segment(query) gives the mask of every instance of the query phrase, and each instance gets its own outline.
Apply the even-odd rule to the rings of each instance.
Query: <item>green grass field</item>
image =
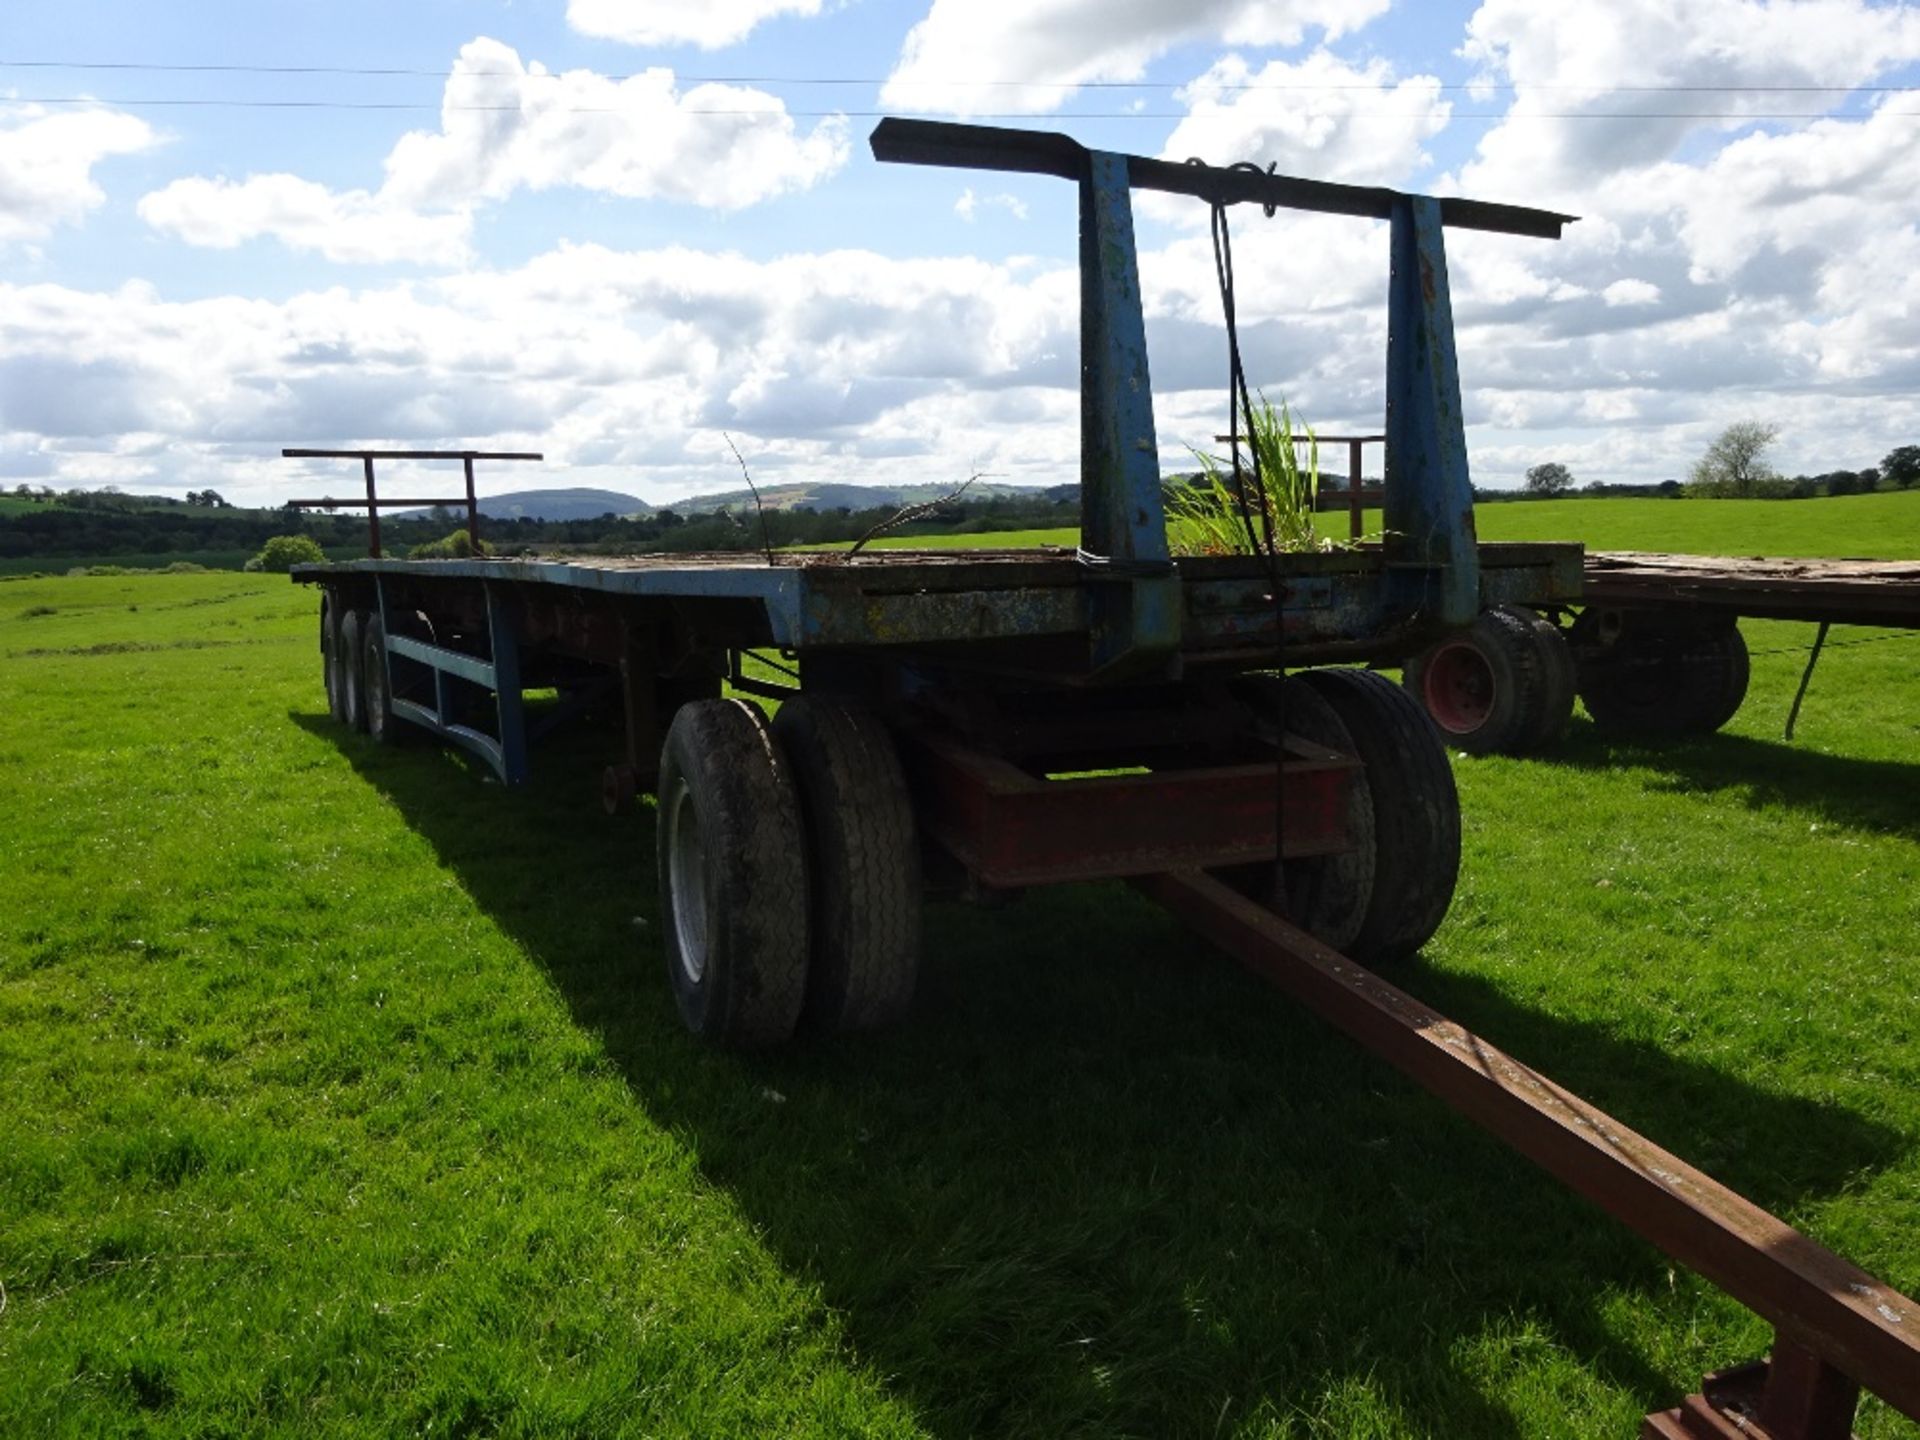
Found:
[[[1712,501],[1629,499],[1530,501],[1481,505],[1475,512],[1480,539],[1494,541],[1581,541],[1593,550],[1635,549],[1706,554],[1920,559],[1920,490],[1795,502],[1726,500]],[[1078,530],[1063,528],[968,535],[942,540],[943,547],[982,548],[1077,545]],[[1345,511],[1322,513],[1318,518],[1322,533],[1343,537],[1349,532]],[[876,540],[871,549],[925,548],[927,539],[911,538]],[[1369,510],[1363,519],[1368,535],[1377,535],[1383,519],[1379,510]]]
[[[259,551],[257,546],[253,548],[112,554],[84,559],[39,556],[0,558],[0,579],[37,573],[63,577],[69,569],[99,564],[130,569],[159,570],[177,562],[198,564],[207,569],[237,571]],[[361,558],[366,552],[363,546],[330,547],[326,552],[331,560]]]
[[[0,1436],[1513,1436],[1632,1436],[1640,1416],[1767,1345],[1765,1327],[1115,885],[1037,893],[999,913],[938,907],[918,1015],[899,1032],[750,1059],[700,1050],[678,1029],[655,935],[650,818],[604,819],[594,797],[606,741],[589,735],[538,753],[534,783],[514,793],[436,749],[380,750],[326,722],[312,596],[275,577],[221,575],[16,581],[0,587],[0,1284]],[[1551,758],[1457,760],[1467,844],[1460,894],[1409,988],[1910,1293],[1920,1292],[1920,775],[1911,637],[1830,650],[1791,746],[1777,738],[1811,627],[1752,624],[1753,692],[1726,734],[1658,749],[1607,743],[1583,721]],[[1869,1403],[1863,1436],[1920,1433]],[[1486,508],[1487,533],[1549,506]],[[1863,502],[1769,506],[1796,520]]]

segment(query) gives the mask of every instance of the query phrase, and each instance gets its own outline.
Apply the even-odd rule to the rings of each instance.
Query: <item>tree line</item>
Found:
[[[0,559],[66,560],[230,550],[257,551],[276,535],[305,535],[327,550],[365,546],[368,532],[364,515],[235,507],[218,498],[189,503],[106,491],[69,491],[22,497],[17,487],[13,495],[44,502],[0,515]],[[670,508],[635,515],[552,521],[482,517],[482,538],[496,554],[573,549],[601,553],[736,551],[854,541],[901,514],[898,506],[757,510],[750,504],[684,516]],[[886,530],[886,534],[933,536],[1070,526],[1078,523],[1077,487],[1068,486],[1024,496],[993,496],[915,508],[914,519]],[[437,507],[413,519],[382,516],[382,548],[396,555],[443,540],[465,521],[464,510]]]
[[[1769,455],[1781,432],[1777,424],[1747,419],[1727,426],[1690,469],[1687,482],[1667,481],[1655,486],[1590,485],[1578,488],[1572,472],[1560,462],[1545,462],[1528,469],[1522,495],[1529,498],[1551,498],[1580,493],[1590,495],[1650,494],[1670,497],[1796,499],[1871,493],[1881,489],[1909,489],[1920,483],[1920,445],[1897,446],[1878,465],[1855,471],[1837,470],[1815,475],[1782,476],[1771,464]]]

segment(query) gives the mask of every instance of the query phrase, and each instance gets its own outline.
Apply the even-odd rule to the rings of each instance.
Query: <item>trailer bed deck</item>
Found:
[[[1920,626],[1920,563],[1860,559],[1736,558],[1638,552],[1599,552],[1586,555],[1583,596],[1589,604],[1621,607],[1680,606],[1758,618],[1906,628]]]
[[[798,651],[858,646],[911,647],[1042,641],[1088,636],[1096,625],[1097,592],[1138,578],[1134,567],[1091,564],[1071,549],[892,550],[851,555],[844,552],[703,553],[417,561],[372,559],[296,567],[295,580],[331,584],[353,576],[406,585],[440,585],[448,581],[526,587],[532,595],[626,602],[746,602],[753,614],[742,619],[754,642]],[[1429,627],[1416,621],[1403,635],[1382,635],[1373,624],[1380,581],[1396,570],[1379,545],[1280,556],[1286,649],[1300,663],[1380,654],[1423,644]],[[1164,571],[1181,582],[1181,651],[1188,660],[1252,663],[1275,652],[1274,604],[1266,561],[1257,556],[1180,557]],[[1478,546],[1483,603],[1573,601],[1580,592],[1580,548],[1568,544],[1489,543]]]

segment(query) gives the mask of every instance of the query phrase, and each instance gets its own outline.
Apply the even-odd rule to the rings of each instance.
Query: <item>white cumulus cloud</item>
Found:
[[[658,46],[689,43],[703,49],[715,49],[736,43],[765,21],[782,15],[811,16],[820,13],[823,0],[569,0],[566,13],[569,26],[583,33],[635,45]]]
[[[1823,110],[1856,86],[1920,57],[1920,10],[1871,6],[1863,0],[1704,0],[1615,0],[1607,5],[1543,6],[1528,0],[1486,0],[1469,20],[1462,54],[1515,87],[1507,118],[1486,133],[1462,178],[1467,192],[1554,206],[1588,192],[1601,177],[1664,159],[1691,133],[1740,128],[1751,116]],[[1825,93],[1807,93],[1810,86],[1842,87]]]
[[[973,223],[981,210],[991,208],[1003,209],[1015,219],[1024,221],[1028,216],[1028,208],[1025,202],[1012,194],[1001,192],[983,195],[978,194],[970,187],[966,187],[954,204],[954,213],[967,223]]]
[[[1605,303],[1612,307],[1654,305],[1661,299],[1660,287],[1644,280],[1628,277],[1609,283],[1602,292]]]
[[[459,264],[467,258],[471,216],[466,209],[437,213],[419,212],[384,195],[361,190],[333,191],[318,183],[287,174],[267,174],[236,182],[221,178],[188,177],[142,197],[137,211],[148,224],[196,246],[227,249],[262,236],[272,236],[292,250],[319,254],[330,260],[345,263]]]
[[[143,120],[108,108],[88,108],[54,115],[29,106],[9,121],[0,121],[0,245],[38,240],[60,225],[77,223],[104,202],[105,194],[93,177],[93,168],[106,157],[139,152],[156,144],[157,136]]]
[[[1084,83],[1138,80],[1151,60],[1183,43],[1208,42],[1254,46],[1300,44],[1310,28],[1330,39],[1357,29],[1388,9],[1389,0],[1127,0],[934,0],[927,16],[913,27],[880,96],[884,105],[924,112],[969,115],[992,111],[1046,112],[1058,108]]]
[[[1652,480],[1681,475],[1718,427],[1760,411],[1784,425],[1780,465],[1811,473],[1870,464],[1920,422],[1910,388],[1920,368],[1920,240],[1910,199],[1920,182],[1920,148],[1898,97],[1883,97],[1863,113],[1849,92],[1920,58],[1920,10],[1842,0],[1699,0],[1680,8],[1660,0],[1550,9],[1513,0],[1485,0],[1469,22],[1463,54],[1480,62],[1490,86],[1475,108],[1505,103],[1505,114],[1444,189],[1570,211],[1583,217],[1558,245],[1456,231],[1448,235],[1469,422],[1502,431],[1500,441],[1475,450],[1479,477],[1505,483],[1542,458],[1566,459],[1583,478]]]
[[[845,120],[828,118],[803,135],[779,98],[751,88],[704,83],[682,92],[670,70],[653,69],[618,82],[590,71],[549,72],[500,42],[480,37],[464,46],[445,85],[440,129],[404,134],[387,157],[380,189],[336,191],[291,174],[253,175],[241,180],[189,176],[143,198],[139,212],[152,226],[197,245],[231,246],[263,236],[343,262],[458,263],[465,257],[476,208],[520,191],[570,186],[636,199],[661,199],[731,210],[817,183],[844,165],[850,149]]]
[[[1255,69],[1238,56],[1227,55],[1177,93],[1190,112],[1175,128],[1162,150],[1163,157],[1182,160],[1192,156],[1220,165],[1244,160],[1277,165],[1280,172],[1349,183],[1399,184],[1426,161],[1423,144],[1447,126],[1451,106],[1441,98],[1441,81],[1430,75],[1396,79],[1392,67],[1377,59],[1356,67],[1321,49],[1296,63],[1275,60]]]

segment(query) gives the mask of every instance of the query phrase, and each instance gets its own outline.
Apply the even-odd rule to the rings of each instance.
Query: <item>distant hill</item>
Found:
[[[957,489],[957,483],[882,485],[800,482],[760,486],[760,500],[770,509],[811,509],[823,512],[842,507],[853,510],[920,504],[944,497]],[[966,489],[963,501],[978,501],[1001,497],[1035,500],[1077,495],[1077,486],[1039,488],[980,481]],[[723,508],[752,507],[753,497],[749,490],[743,489],[678,498],[663,506],[683,515],[707,513]]]
[[[481,516],[509,520],[524,518],[547,521],[568,521],[597,519],[609,513],[621,516],[650,513],[654,507],[635,496],[597,488],[568,488],[561,489],[515,492],[479,498]],[[421,519],[432,513],[426,509],[387,512],[387,518]],[[457,515],[464,514],[464,501],[448,504],[445,508]]]
[[[744,489],[680,497],[656,506],[629,494],[590,487],[516,492],[480,498],[482,516],[511,520],[523,517],[551,521],[595,520],[608,513],[624,516],[649,514],[664,508],[688,517],[754,505],[751,491]],[[798,482],[761,486],[761,501],[770,509],[858,510],[926,503],[953,492],[953,484],[879,485]],[[1040,489],[981,481],[966,490],[964,500],[976,501],[1002,497],[1032,500],[1059,498],[1057,493],[1078,494],[1075,486]],[[421,519],[430,513],[425,509],[388,512],[389,518]],[[457,516],[464,510],[462,504],[450,503],[445,507]]]

